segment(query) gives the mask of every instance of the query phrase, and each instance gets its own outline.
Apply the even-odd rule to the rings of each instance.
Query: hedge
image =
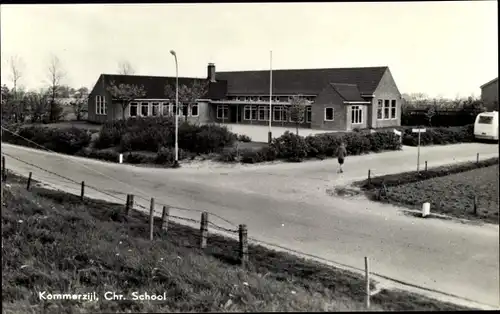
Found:
[[[10,132],[3,132],[2,141],[13,144],[40,149],[41,146],[55,152],[73,155],[90,144],[91,138],[91,132],[85,130],[72,127],[70,128],[54,128],[35,126],[31,126],[27,127],[19,127],[13,131],[19,134],[19,136],[11,134]]]
[[[474,142],[474,127],[473,123],[468,125],[459,127],[444,127],[426,128],[426,133],[421,133],[420,146],[437,145],[460,143]],[[405,127],[403,130],[403,145],[412,146],[418,146],[418,133],[412,133],[412,127]]]
[[[120,151],[143,151],[156,152],[162,147],[173,147],[175,138],[175,120],[171,117],[160,117],[156,118],[141,118],[115,121],[104,124],[101,130],[100,135],[95,144],[95,148],[103,148],[118,147]],[[225,146],[232,146],[237,139],[237,135],[229,131],[226,127],[213,124],[205,125],[197,125],[185,121],[180,123],[179,128],[179,147],[189,152],[200,154],[216,152],[220,152]]]
[[[413,171],[374,177],[370,179],[370,183],[367,179],[353,183],[353,185],[366,190],[380,189],[385,185],[386,187],[395,186],[417,182],[433,178],[440,177],[463,172],[475,169],[497,165],[499,161],[498,157],[488,159],[477,162],[469,162],[452,165],[447,165],[429,169],[426,171]]]

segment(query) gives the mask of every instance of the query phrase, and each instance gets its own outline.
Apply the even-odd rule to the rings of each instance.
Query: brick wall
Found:
[[[382,78],[377,88],[374,93],[374,96],[371,107],[371,125],[367,125],[375,128],[379,128],[397,126],[401,126],[401,105],[402,103],[401,94],[398,89],[391,73],[389,69],[387,69]],[[396,100],[396,118],[394,119],[383,120],[377,119],[378,99],[383,101],[387,99],[392,100]]]

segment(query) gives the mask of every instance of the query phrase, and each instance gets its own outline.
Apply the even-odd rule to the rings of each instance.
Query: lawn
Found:
[[[499,203],[498,199],[499,191],[499,174],[498,165],[485,167],[421,181],[388,187],[385,200],[394,203],[401,204],[420,209],[423,202],[431,202],[431,212],[435,212],[445,214],[456,217],[477,220],[482,220],[491,223],[499,224]],[[474,214],[474,195],[477,199],[477,215]]]
[[[4,313],[35,312],[134,312],[281,311],[342,311],[363,310],[364,282],[362,276],[251,244],[249,248],[249,265],[246,270],[238,265],[238,242],[210,233],[207,250],[198,249],[198,230],[170,222],[167,234],[159,231],[160,219],[154,221],[157,227],[154,242],[148,242],[147,218],[141,213],[134,211],[127,217],[123,214],[123,205],[87,199],[82,202],[77,196],[34,186],[28,192],[24,186],[26,179],[9,174],[8,185],[4,185],[2,216],[2,303]],[[462,307],[404,292],[383,290],[372,298],[372,310],[464,310]],[[43,291],[58,293],[96,293],[101,296],[98,302],[70,300],[58,301],[40,301],[37,293]],[[134,291],[168,295],[165,301],[104,300],[103,294],[106,290],[129,296]]]

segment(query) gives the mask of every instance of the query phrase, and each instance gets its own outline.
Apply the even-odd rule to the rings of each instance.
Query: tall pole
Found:
[[[272,141],[272,96],[272,51],[270,51],[270,83],[269,102],[269,112],[268,116],[269,122],[268,141],[269,145]]]
[[[179,127],[178,123],[179,117],[179,100],[178,102],[179,95],[178,64],[176,53],[173,49],[169,52],[174,56],[176,68],[176,99],[175,126],[175,157],[174,166],[178,166],[178,157],[179,153],[178,144],[178,137]]]
[[[419,129],[418,136],[418,145],[417,162],[417,173],[419,173],[419,168],[420,152],[420,147],[421,133]]]

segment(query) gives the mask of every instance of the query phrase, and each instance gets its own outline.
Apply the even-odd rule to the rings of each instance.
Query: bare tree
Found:
[[[299,135],[299,128],[300,124],[304,122],[306,110],[306,108],[309,103],[305,98],[300,95],[294,95],[291,100],[291,104],[289,108],[290,120],[295,123],[296,127],[296,134]]]
[[[146,93],[144,86],[140,86],[128,84],[123,84],[116,85],[113,80],[107,88],[108,92],[112,95],[112,100],[118,100],[122,107],[122,118],[125,119],[125,110],[129,104],[131,102],[138,98],[145,97]]]
[[[89,93],[88,88],[84,87],[80,88],[74,92],[74,99],[69,103],[72,107],[76,117],[76,120],[79,121],[83,118],[83,114],[88,111],[87,110],[88,101]]]
[[[135,73],[135,71],[132,66],[130,62],[126,61],[120,61],[118,67],[118,73],[124,75],[134,75]]]
[[[17,56],[12,56],[9,60],[9,66],[11,73],[11,77],[13,84],[13,90],[14,94],[16,93],[17,89],[18,82],[22,76],[23,72],[24,64],[21,58],[16,55]]]
[[[179,108],[175,108],[177,109],[182,108],[185,118],[186,122],[188,118],[188,113],[193,104],[196,104],[199,99],[203,98],[207,94],[209,86],[209,80],[194,80],[189,86],[184,84],[179,86]],[[165,87],[165,93],[166,97],[170,99],[172,103],[176,98],[176,86],[167,84]]]
[[[49,121],[53,122],[58,120],[61,116],[63,111],[61,107],[57,102],[58,92],[61,85],[61,82],[65,75],[65,73],[62,68],[62,66],[58,57],[52,54],[50,61],[48,69],[49,82],[50,86],[49,88],[50,98],[50,104]]]

